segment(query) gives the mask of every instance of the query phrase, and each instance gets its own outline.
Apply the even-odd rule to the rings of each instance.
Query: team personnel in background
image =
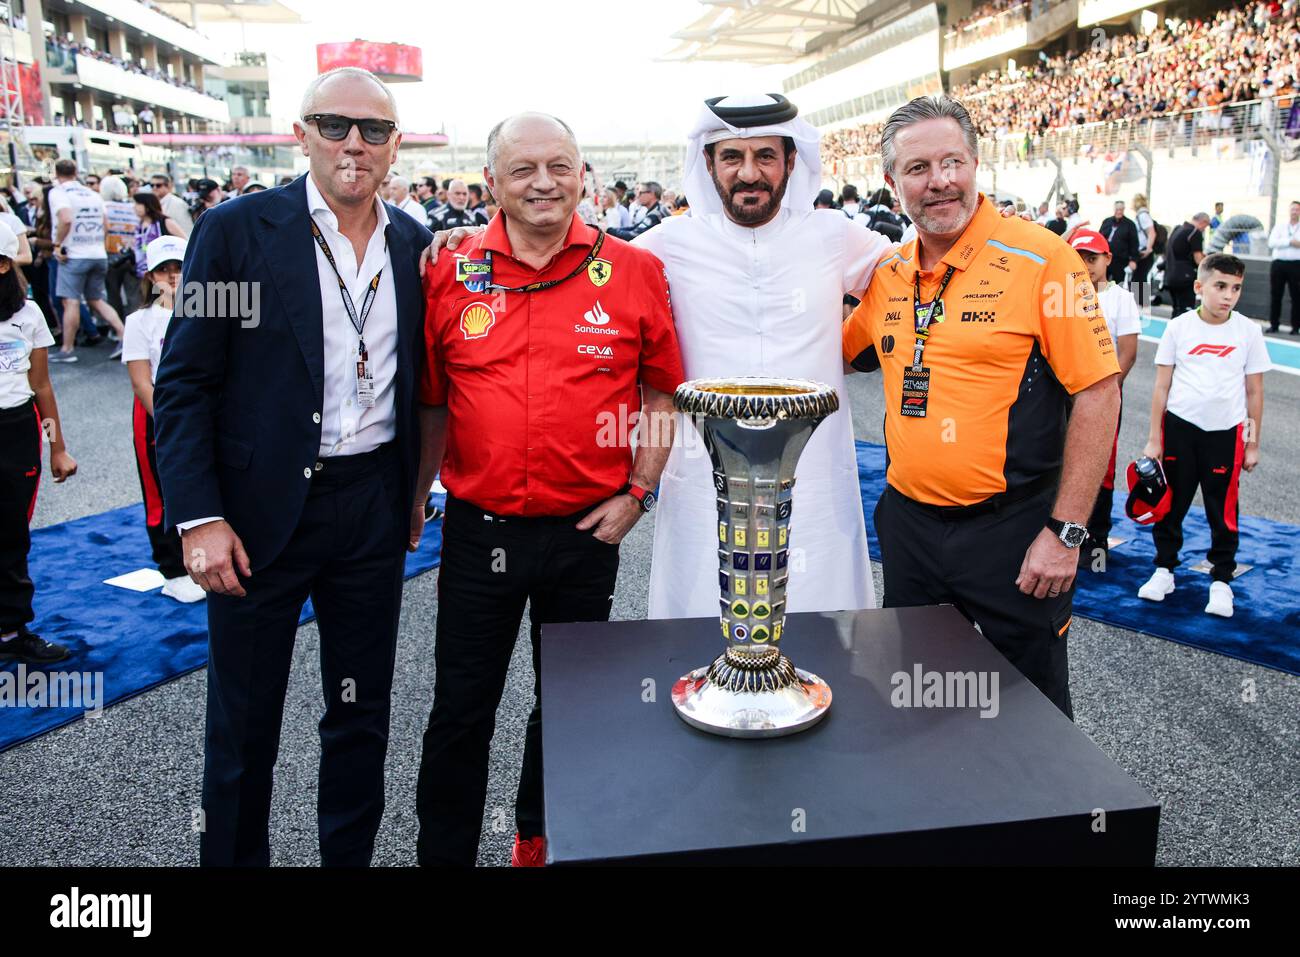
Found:
[[[119,175],[107,175],[101,182],[100,194],[103,199],[107,226],[105,245],[108,261],[106,277],[106,291],[109,304],[117,314],[124,316],[135,310],[140,301],[134,249],[135,234],[139,221],[135,205],[130,201],[125,184]]]
[[[429,220],[424,208],[411,194],[410,182],[406,177],[392,175],[387,187],[386,199],[421,225],[428,226]]]
[[[1269,332],[1279,332],[1284,289],[1290,299],[1290,330],[1292,335],[1300,335],[1300,200],[1290,203],[1288,218],[1277,223],[1267,239],[1272,258],[1270,269],[1270,299]]]
[[[1174,573],[1183,541],[1182,522],[1199,487],[1212,535],[1207,557],[1212,566],[1207,614],[1232,617],[1234,596],[1231,588],[1238,545],[1238,486],[1241,470],[1252,471],[1259,462],[1261,421],[1264,401],[1263,374],[1271,368],[1261,326],[1233,309],[1240,298],[1246,266],[1234,256],[1220,253],[1207,256],[1200,265],[1195,289],[1203,301],[1200,308],[1173,318],[1160,340],[1155,357],[1157,372],[1152,400],[1149,437],[1143,455],[1162,460],[1172,499],[1168,514],[1153,526],[1156,571],[1137,593],[1144,599],[1160,601],[1175,588]]]
[[[448,230],[460,227],[487,225],[486,213],[473,211],[468,208],[470,194],[466,183],[460,179],[452,179],[447,190],[447,206],[431,224],[433,230]]]
[[[631,210],[632,224],[630,228],[611,233],[621,239],[630,240],[643,234],[671,216],[671,212],[661,203],[662,187],[657,182],[649,181],[637,185],[636,203]]]
[[[915,223],[917,237],[877,266],[865,297],[843,328],[843,357],[860,371],[882,370],[886,410],[887,486],[875,510],[887,607],[953,603],[995,647],[1069,717],[1072,713],[1068,683],[1067,643],[1078,554],[1113,441],[1119,407],[1118,364],[1083,264],[1076,253],[1050,232],[1020,218],[1003,218],[975,185],[979,143],[967,109],[947,96],[925,96],[897,109],[884,126],[881,142],[884,176]]]
[[[415,183],[415,195],[417,200],[425,210],[427,220],[431,223],[435,220],[435,210],[440,206],[436,198],[437,182],[432,176],[422,176]]]
[[[1120,370],[1120,390],[1136,359],[1138,338],[1141,330],[1141,317],[1137,302],[1128,288],[1107,278],[1113,260],[1107,241],[1099,232],[1084,228],[1076,229],[1069,244],[1081,257],[1097,294],[1100,307],[1111,340],[1114,345]],[[1100,553],[1103,558],[1108,554],[1119,431],[1118,420],[1115,437],[1105,475],[1088,523],[1088,540],[1080,550],[1080,565],[1091,565]],[[1097,570],[1105,570],[1104,562]]]
[[[138,219],[133,242],[133,266],[136,276],[137,286],[147,270],[147,246],[156,239],[168,235],[184,239],[185,234],[179,223],[163,212],[156,195],[146,192],[138,192],[133,197],[134,211]]]
[[[250,182],[251,179],[249,171],[246,166],[239,165],[232,168],[229,182],[230,188],[227,194],[227,198],[234,198],[242,194],[245,188]]]
[[[425,496],[440,468],[447,496],[438,591],[434,704],[424,739],[417,793],[419,863],[472,866],[476,860],[487,791],[489,744],[526,601],[530,608],[534,693],[516,805],[515,865],[541,865],[545,856],[541,768],[540,629],[544,623],[608,620],[615,588],[621,539],[654,503],[654,492],[672,440],[672,393],[683,378],[663,267],[655,257],[583,224],[574,214],[583,188],[583,163],[571,129],[553,116],[531,113],[504,119],[489,135],[484,176],[502,212],[454,253],[444,250],[426,271],[426,347],[428,353],[421,390],[423,449],[411,524],[411,548],[419,540]],[[616,428],[639,409],[643,425],[633,453],[601,423]]]
[[[283,188],[260,192],[205,212],[187,249],[183,282],[261,288],[256,312],[216,305],[217,315],[176,314],[168,327],[155,387],[156,450],[168,526],[180,526],[187,570],[208,593],[209,664],[200,863],[266,867],[270,859],[268,821],[289,669],[301,607],[310,595],[319,621],[324,708],[317,810],[321,860],[324,865],[367,865],[382,816],[391,685],[411,499],[418,459],[416,391],[423,312],[418,256],[432,238],[425,228],[375,195],[401,144],[396,104],[390,90],[368,71],[343,67],[318,76],[308,87],[294,131],[310,170]]]
[[[620,203],[617,191],[614,187],[606,187],[601,194],[601,212],[604,221],[603,226],[607,232],[618,230],[631,230],[631,212]]]
[[[1134,219],[1138,238],[1138,254],[1134,271],[1130,281],[1136,284],[1141,284],[1146,282],[1155,260],[1157,234],[1156,223],[1149,209],[1146,195],[1138,193],[1133,196]]]
[[[1199,266],[1204,257],[1203,247],[1205,230],[1211,221],[1207,213],[1200,212],[1173,230],[1167,240],[1164,273],[1164,284],[1172,299],[1172,316],[1177,316],[1195,307],[1195,287]]]
[[[77,362],[74,349],[81,316],[81,301],[84,297],[88,307],[107,322],[120,339],[124,324],[106,300],[107,256],[105,238],[109,224],[102,197],[76,181],[77,166],[73,160],[63,159],[55,163],[57,185],[50,191],[49,200],[52,219],[54,253],[59,263],[55,292],[63,301],[62,331],[63,335],[60,351],[49,359],[54,362]],[[121,352],[120,341],[109,358],[116,358]]]
[[[1141,240],[1136,226],[1125,214],[1125,203],[1121,200],[1114,203],[1112,216],[1103,219],[1099,232],[1108,244],[1111,260],[1106,276],[1111,282],[1118,283],[1124,281],[1126,273],[1136,270],[1141,247]],[[1070,242],[1073,246],[1073,235]]]
[[[64,646],[43,640],[26,627],[35,617],[33,606],[34,589],[27,562],[31,541],[29,528],[40,478],[43,428],[50,441],[50,468],[56,484],[75,474],[78,465],[66,449],[57,404],[47,368],[47,350],[54,342],[41,311],[25,297],[25,281],[13,261],[18,252],[17,238],[7,226],[0,223],[0,451],[0,588],[0,662],[14,661],[47,665],[70,657]]]
[[[182,238],[188,238],[195,226],[187,203],[174,192],[172,178],[164,173],[155,173],[150,177],[152,194],[158,198],[162,212],[169,218],[175,221],[180,229]]]
[[[154,562],[165,580],[161,593],[184,603],[203,600],[203,589],[188,576],[182,556],[181,539],[175,528],[164,522],[162,495],[155,450],[154,425],[154,385],[167,327],[172,315],[175,294],[179,284],[186,240],[171,236],[164,236],[151,241],[145,249],[145,272],[139,293],[146,305],[126,318],[122,361],[127,367],[134,395],[133,412],[133,440],[138,474],[145,506],[146,524]]]

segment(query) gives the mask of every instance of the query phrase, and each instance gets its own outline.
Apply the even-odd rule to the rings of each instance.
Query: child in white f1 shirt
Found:
[[[161,594],[185,603],[196,602],[204,598],[204,592],[189,576],[185,569],[179,535],[164,525],[163,500],[155,453],[153,409],[153,387],[181,273],[186,240],[165,234],[153,240],[145,248],[147,270],[141,281],[141,298],[147,305],[127,317],[123,339],[122,362],[127,366],[135,396],[133,408],[133,436],[137,467],[146,513],[146,525],[154,561],[165,580]]]
[[[1261,328],[1256,322],[1232,310],[1240,297],[1245,269],[1240,259],[1226,254],[1211,254],[1201,262],[1194,288],[1203,305],[1172,320],[1156,350],[1157,373],[1146,456],[1163,457],[1164,470],[1173,496],[1169,514],[1153,526],[1157,571],[1139,591],[1140,598],[1159,601],[1175,589],[1173,574],[1183,539],[1181,522],[1200,487],[1213,540],[1207,556],[1213,568],[1207,613],[1230,618],[1233,612],[1232,581],[1238,544],[1238,484],[1241,470],[1252,471],[1259,461],[1259,437],[1263,406],[1263,373],[1271,368]]]
[[[40,309],[26,298],[26,282],[14,260],[19,254],[19,241],[8,225],[0,222],[0,663],[11,661],[42,665],[65,660],[70,656],[68,649],[32,633],[26,626],[35,618],[33,603],[35,587],[29,574],[30,526],[41,474],[43,434],[48,436],[50,447],[50,470],[56,484],[76,473],[77,464],[65,447],[56,399],[48,370],[48,349],[54,342]]]
[[[1120,390],[1136,359],[1138,337],[1141,330],[1141,317],[1135,298],[1125,285],[1109,282],[1106,275],[1113,260],[1108,241],[1097,231],[1081,228],[1071,234],[1070,245],[1080,254],[1097,294],[1102,316],[1106,322],[1120,368]],[[1088,521],[1088,539],[1079,550],[1079,565],[1090,565],[1099,557],[1103,557],[1103,564],[1096,570],[1104,570],[1104,558],[1108,555],[1117,455],[1117,447],[1122,411],[1121,407],[1111,454],[1099,493]]]

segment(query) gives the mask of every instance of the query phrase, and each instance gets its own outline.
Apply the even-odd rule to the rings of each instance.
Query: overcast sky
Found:
[[[510,113],[533,108],[559,115],[574,127],[580,142],[597,143],[683,140],[704,97],[749,90],[779,91],[781,77],[794,71],[793,66],[774,69],[722,63],[674,64],[654,62],[677,43],[671,36],[707,11],[697,0],[483,0],[466,3],[410,3],[397,0],[283,0],[307,21],[295,26],[246,29],[248,49],[270,49],[288,63],[299,93],[315,72],[315,43],[356,39],[413,44],[423,48],[424,82],[395,85],[404,130],[415,132],[445,131],[467,145],[482,144],[491,125]],[[214,24],[202,28],[233,51],[242,45],[239,28],[223,29]]]

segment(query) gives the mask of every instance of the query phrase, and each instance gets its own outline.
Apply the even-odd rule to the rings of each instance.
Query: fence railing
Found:
[[[1050,151],[1063,160],[1084,158],[1107,153],[1119,153],[1141,145],[1154,152],[1164,151],[1171,155],[1177,148],[1190,148],[1192,156],[1255,139],[1263,131],[1290,138],[1300,137],[1300,101],[1294,97],[1283,97],[1171,112],[1164,115],[1099,122],[1047,130],[1040,133],[1010,132],[983,137],[981,141],[981,162],[1027,162],[1041,159]]]

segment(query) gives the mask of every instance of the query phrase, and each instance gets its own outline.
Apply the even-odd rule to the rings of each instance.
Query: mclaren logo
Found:
[[[991,311],[963,311],[961,315],[961,322],[986,322],[990,323],[994,322],[996,317],[995,312]]]
[[[495,322],[495,315],[491,307],[484,303],[475,302],[468,305],[463,311],[460,318],[460,325],[464,338],[467,340],[485,337]]]
[[[583,318],[590,324],[598,326],[602,326],[607,325],[610,321],[610,317],[603,309],[598,299],[594,306],[589,310],[585,312]]]

